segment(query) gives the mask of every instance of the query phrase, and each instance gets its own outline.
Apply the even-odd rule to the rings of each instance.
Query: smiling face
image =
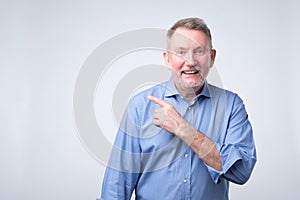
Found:
[[[196,30],[191,30],[184,28],[177,28],[171,38],[169,38],[168,45],[168,51],[164,52],[164,58],[167,65],[171,70],[173,80],[179,92],[184,95],[187,93],[191,93],[198,94],[201,90],[203,86],[205,80],[214,62],[216,53],[215,49],[211,49],[211,44],[209,39],[203,32]]]

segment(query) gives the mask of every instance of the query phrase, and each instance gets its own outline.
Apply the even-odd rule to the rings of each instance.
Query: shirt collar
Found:
[[[179,95],[181,95],[178,91],[173,80],[172,79],[171,77],[166,83],[166,88],[165,97],[169,97]],[[208,97],[208,98],[212,97],[209,91],[209,86],[210,86],[207,82],[206,80],[204,83],[204,84],[203,88],[200,93],[195,97],[198,98],[201,96]]]

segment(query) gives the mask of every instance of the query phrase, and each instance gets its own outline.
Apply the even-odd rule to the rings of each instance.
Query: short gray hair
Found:
[[[211,49],[212,47],[212,38],[210,30],[204,21],[205,20],[198,18],[194,17],[192,18],[188,18],[182,19],[178,21],[168,30],[167,34],[167,38],[168,40],[171,39],[171,38],[176,30],[176,29],[181,28],[185,28],[191,30],[197,30],[202,32],[209,38],[210,44]]]

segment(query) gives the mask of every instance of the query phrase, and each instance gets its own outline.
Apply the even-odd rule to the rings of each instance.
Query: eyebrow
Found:
[[[175,46],[174,51],[181,50],[187,50],[190,48],[179,46],[181,47],[176,47]],[[208,49],[202,46],[199,46],[197,47],[191,50],[194,50],[192,51],[202,49],[204,50],[206,50]]]
[[[199,50],[200,49],[207,50],[207,48],[200,46],[194,49],[195,50]]]
[[[188,49],[188,48],[180,46],[181,47],[175,47],[176,50],[181,49],[179,50],[184,50]]]

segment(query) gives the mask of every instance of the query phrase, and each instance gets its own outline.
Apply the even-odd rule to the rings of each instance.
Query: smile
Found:
[[[187,74],[188,75],[192,74],[196,74],[200,72],[197,70],[185,70],[181,72],[183,73],[181,74]]]

